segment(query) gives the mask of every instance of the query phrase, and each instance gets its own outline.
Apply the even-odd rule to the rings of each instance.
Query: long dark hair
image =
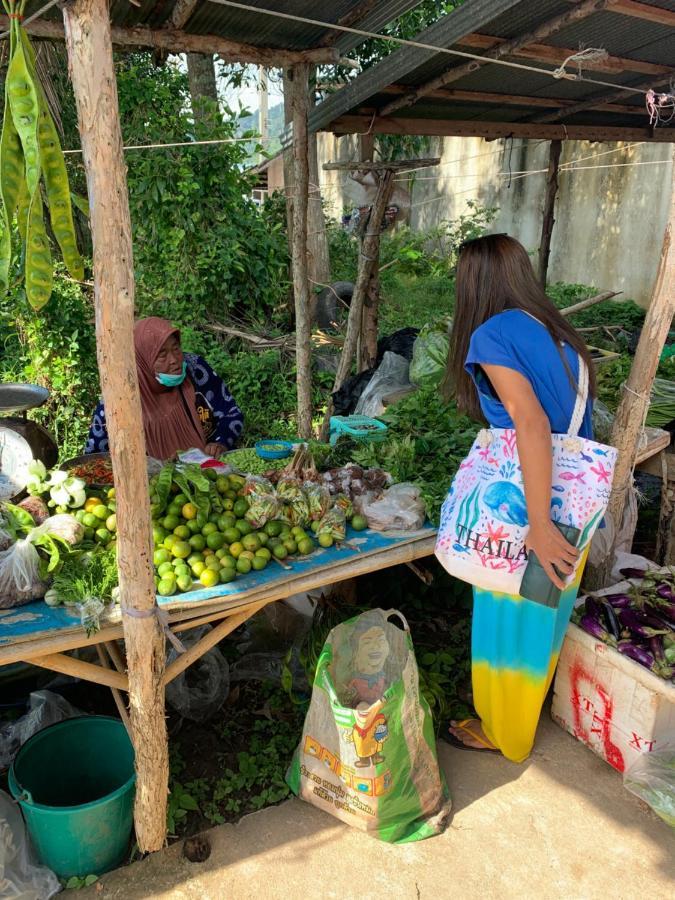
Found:
[[[588,366],[591,396],[595,396],[595,376],[590,354],[582,338],[562,315],[549,298],[537,279],[526,250],[517,240],[505,234],[489,235],[466,242],[460,250],[456,276],[456,301],[450,352],[442,388],[445,398],[454,397],[460,410],[479,420],[483,418],[475,385],[464,367],[471,338],[476,329],[492,317],[506,310],[519,309],[534,316],[545,326],[556,343],[565,342],[580,354]],[[567,361],[561,351],[562,358],[573,381]]]

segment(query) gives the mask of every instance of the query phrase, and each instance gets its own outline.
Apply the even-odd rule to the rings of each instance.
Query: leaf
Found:
[[[84,880],[84,886],[89,886],[97,882],[98,880],[98,876],[94,874],[91,874],[86,876]]]
[[[155,484],[155,488],[158,498],[159,507],[162,512],[166,507],[173,481],[174,469],[173,463],[164,466],[158,475]]]

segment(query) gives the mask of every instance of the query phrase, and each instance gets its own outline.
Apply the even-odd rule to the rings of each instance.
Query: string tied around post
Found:
[[[144,619],[156,617],[167,639],[179,654],[186,652],[186,648],[175,634],[171,630],[169,626],[169,617],[167,612],[155,604],[151,609],[142,610],[129,607],[122,607],[122,614],[137,619]]]

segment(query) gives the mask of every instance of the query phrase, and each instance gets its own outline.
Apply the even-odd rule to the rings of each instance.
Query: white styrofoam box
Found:
[[[584,743],[622,773],[642,754],[675,746],[675,686],[591,636],[575,625],[570,623],[563,646],[557,670],[551,714],[557,723]]]

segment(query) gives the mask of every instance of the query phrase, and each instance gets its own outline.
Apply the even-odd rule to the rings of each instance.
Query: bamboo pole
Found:
[[[339,390],[349,375],[361,330],[364,302],[371,277],[379,261],[380,231],[382,221],[391,192],[393,175],[392,169],[385,169],[378,172],[379,183],[368,221],[365,235],[361,244],[357,276],[349,312],[344,344],[333,389],[333,393]],[[333,406],[330,399],[322,428],[322,438],[327,437]]]
[[[292,95],[293,159],[294,181],[292,211],[293,228],[292,241],[292,268],[295,305],[298,437],[308,439],[312,437],[312,365],[311,320],[308,273],[307,242],[307,227],[309,180],[308,135],[309,87],[309,66],[303,63],[292,67],[293,90]]]
[[[618,530],[629,490],[631,486],[641,437],[650,400],[651,389],[660,358],[675,312],[675,157],[674,153],[671,181],[671,196],[669,216],[664,235],[659,266],[651,300],[624,393],[615,417],[612,434],[612,443],[619,451],[608,509],[608,513]],[[603,564],[589,574],[587,579],[591,588],[603,587],[607,582],[614,556],[613,543]]]
[[[550,142],[546,189],[542,225],[542,230],[538,258],[538,269],[539,279],[544,289],[546,285],[552,234],[555,221],[554,210],[559,185],[558,180],[559,164],[562,147],[562,140],[555,140]]]
[[[152,565],[152,539],[143,424],[133,346],[134,304],[134,279],[130,220],[107,0],[75,0],[63,9],[70,72],[74,90],[91,213],[95,293],[95,308],[98,362],[107,420],[116,492],[118,523],[118,558],[121,606],[138,612],[140,616],[122,616],[128,663],[130,709],[137,775],[135,818],[137,843],[142,852],[159,850],[165,842],[168,781],[168,750],[164,711],[163,673],[165,658],[164,634],[152,610],[156,607]]]
[[[74,677],[119,690],[129,690],[126,676],[120,673],[68,655],[64,653],[52,653],[33,658],[24,660],[30,664]]]
[[[622,292],[606,291],[593,296],[560,310],[561,315],[567,317],[575,314],[585,309],[618,296]]]
[[[122,721],[130,737],[132,734],[129,716],[123,696],[119,689],[111,686],[111,692]],[[97,653],[102,667],[106,669],[111,669],[111,663],[107,654],[102,645],[96,645]]]

